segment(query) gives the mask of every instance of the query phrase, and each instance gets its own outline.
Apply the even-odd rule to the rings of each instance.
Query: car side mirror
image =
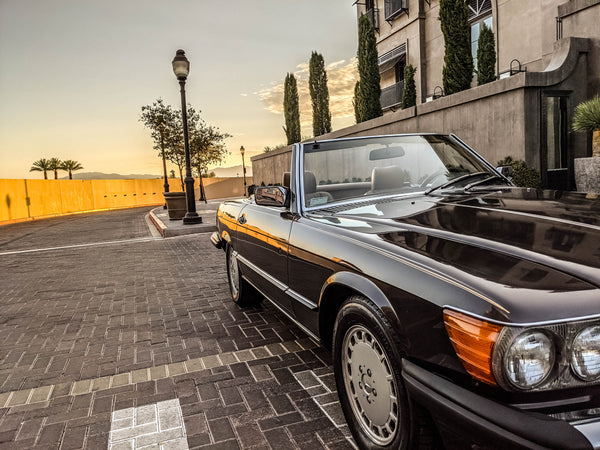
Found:
[[[254,195],[256,204],[262,206],[285,207],[289,206],[290,192],[288,188],[281,186],[262,186],[256,188]]]

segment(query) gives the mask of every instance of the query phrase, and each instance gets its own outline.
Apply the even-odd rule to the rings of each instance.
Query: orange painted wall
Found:
[[[0,224],[72,213],[152,205],[159,205],[164,202],[163,193],[163,179],[127,180],[86,180],[0,179]],[[181,191],[181,185],[179,179],[169,179],[170,192]]]

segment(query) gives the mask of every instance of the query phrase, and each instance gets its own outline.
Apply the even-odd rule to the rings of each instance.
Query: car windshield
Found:
[[[471,152],[449,136],[443,135],[406,135],[307,143],[303,145],[304,201],[306,207],[319,207],[329,203],[368,196],[402,194],[422,191],[429,192],[439,188],[464,188],[468,186],[486,182],[499,175]]]

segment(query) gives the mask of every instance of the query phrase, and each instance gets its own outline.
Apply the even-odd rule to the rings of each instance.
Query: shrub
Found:
[[[509,177],[514,184],[520,187],[542,188],[540,173],[538,171],[528,166],[525,161],[519,160],[514,160],[509,155],[502,160],[498,161],[497,166],[512,166],[512,175]]]

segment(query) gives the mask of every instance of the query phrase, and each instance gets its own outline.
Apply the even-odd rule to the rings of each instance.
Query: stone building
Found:
[[[576,105],[600,93],[600,0],[466,0],[470,15],[472,50],[476,56],[478,34],[484,22],[491,27],[495,36],[497,80],[479,87],[473,77],[472,88],[452,95],[444,96],[442,90],[442,70],[444,62],[444,42],[439,20],[439,0],[356,0],[357,15],[367,14],[375,25],[381,77],[383,116],[318,137],[324,139],[354,136],[418,132],[455,133],[489,161],[495,163],[507,156],[523,160],[540,172],[545,187],[566,190],[575,190],[574,159],[591,156],[591,134],[570,132],[573,111]],[[282,171],[289,166],[291,147],[251,158],[256,184],[280,182]],[[403,87],[404,67],[411,63],[416,69],[417,106],[404,110],[400,109]]]
[[[493,30],[496,44],[496,73],[500,80],[521,74],[524,84],[518,87],[513,83],[506,83],[505,88],[493,92],[509,101],[486,100],[487,108],[479,100],[470,105],[475,113],[491,118],[485,127],[520,132],[524,143],[512,148],[512,156],[526,159],[529,164],[540,170],[547,187],[573,188],[573,158],[591,155],[586,137],[571,135],[569,125],[573,109],[578,103],[600,93],[600,0],[466,0],[471,28],[472,53],[475,68],[479,33],[484,23]],[[360,0],[355,2],[358,15],[366,14],[371,20],[376,31],[382,92],[381,99],[385,114],[391,114],[400,107],[404,85],[404,66],[411,63],[416,69],[417,106],[443,97],[442,69],[444,62],[444,42],[439,19],[439,0]],[[468,140],[489,144],[497,143],[495,138],[476,137],[462,134]],[[492,161],[507,155],[476,147]],[[509,113],[490,114],[489,107],[506,109]],[[522,90],[522,96],[506,95],[507,90]],[[510,124],[506,120],[523,121],[524,128]],[[476,129],[475,133],[487,133],[488,129]],[[471,86],[476,87],[476,76]],[[473,116],[467,113],[465,120]]]

